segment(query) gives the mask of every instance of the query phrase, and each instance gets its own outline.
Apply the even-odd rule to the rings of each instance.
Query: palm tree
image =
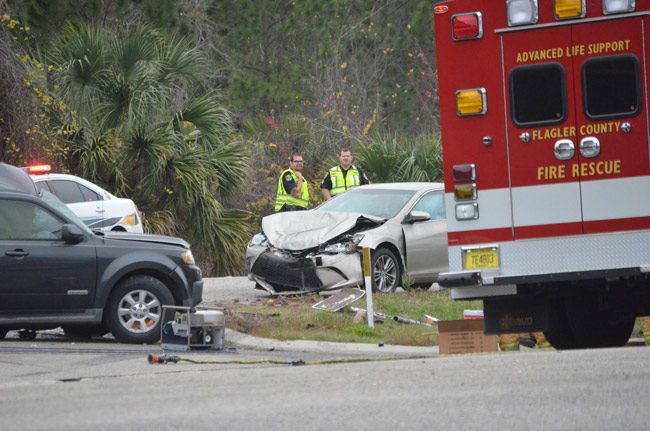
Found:
[[[236,195],[246,176],[247,166],[244,150],[233,142],[233,131],[230,115],[220,104],[218,94],[204,94],[202,84],[208,76],[207,62],[187,38],[165,34],[148,26],[138,26],[115,35],[104,28],[70,25],[54,43],[48,55],[56,69],[51,87],[53,92],[66,106],[78,125],[78,132],[71,137],[68,168],[84,177],[103,184],[117,193],[128,193],[144,212],[147,230],[159,233],[179,235],[191,242],[205,273],[235,274],[242,266],[241,251],[251,234],[243,211],[226,207],[227,200]]]

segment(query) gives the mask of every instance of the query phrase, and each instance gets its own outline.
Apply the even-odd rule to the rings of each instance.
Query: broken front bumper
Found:
[[[264,288],[272,293],[283,291],[295,292],[328,290],[351,286],[361,285],[363,281],[361,260],[359,253],[347,254],[343,253],[311,255],[307,257],[296,257],[284,252],[275,250],[252,250],[250,246],[247,255],[247,262],[249,270],[249,278],[257,282]]]

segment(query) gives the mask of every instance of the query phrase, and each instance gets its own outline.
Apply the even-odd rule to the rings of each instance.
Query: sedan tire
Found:
[[[160,332],[163,316],[162,305],[170,305],[174,304],[174,298],[168,288],[159,280],[151,276],[139,275],[128,278],[120,283],[111,295],[106,307],[106,324],[115,338],[124,343],[153,343],[160,340]]]
[[[394,291],[398,287],[401,280],[401,271],[399,263],[395,255],[391,250],[384,248],[379,248],[373,253],[372,260],[372,288],[374,292],[383,293],[389,293]]]

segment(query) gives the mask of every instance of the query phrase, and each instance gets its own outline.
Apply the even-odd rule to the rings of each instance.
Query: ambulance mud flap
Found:
[[[547,301],[540,298],[530,299],[532,298],[508,297],[509,298],[485,299],[484,303],[485,334],[519,333],[539,331],[543,331],[546,329],[548,320]]]

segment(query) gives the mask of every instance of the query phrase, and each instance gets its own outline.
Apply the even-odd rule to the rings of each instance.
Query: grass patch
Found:
[[[432,346],[438,344],[437,328],[422,325],[398,323],[392,320],[381,321],[375,320],[375,328],[368,328],[366,322],[353,323],[355,313],[351,312],[349,306],[337,312],[332,312],[312,309],[312,305],[323,298],[317,295],[310,295],[291,298],[276,298],[253,304],[244,304],[226,308],[226,326],[235,330],[257,336],[285,340],[303,340],[395,344],[399,345]],[[426,314],[445,320],[463,319],[463,309],[482,309],[482,301],[453,301],[447,291],[436,292],[414,290],[405,292],[388,294],[374,295],[374,310],[390,317],[399,316],[419,321]],[[366,300],[363,298],[350,305],[361,308],[366,308]]]

